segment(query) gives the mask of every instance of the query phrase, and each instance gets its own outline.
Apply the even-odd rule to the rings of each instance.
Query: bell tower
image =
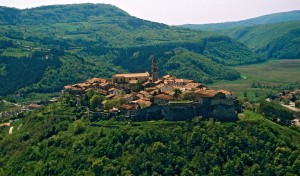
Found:
[[[157,56],[153,55],[152,60],[152,82],[154,82],[158,80],[158,69],[156,57]]]

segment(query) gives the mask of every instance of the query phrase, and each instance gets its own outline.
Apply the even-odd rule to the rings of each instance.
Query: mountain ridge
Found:
[[[282,12],[269,14],[252,18],[247,19],[243,20],[229,22],[217,23],[197,24],[188,24],[178,25],[181,27],[190,28],[188,29],[203,30],[214,31],[222,29],[227,29],[237,27],[250,26],[264,24],[270,24],[283,22],[296,21],[300,20],[300,10],[293,10],[295,11]]]
[[[219,30],[219,32],[241,42],[245,44],[255,52],[262,57],[267,58],[292,59],[296,59],[300,58],[300,45],[299,41],[300,37],[300,21],[289,21],[291,22],[286,22],[270,24],[252,26],[246,27],[242,27],[227,29]]]

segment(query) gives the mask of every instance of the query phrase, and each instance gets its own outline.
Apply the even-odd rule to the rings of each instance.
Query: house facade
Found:
[[[139,83],[144,83],[148,81],[150,76],[148,72],[144,72],[146,73],[136,73],[120,74],[116,74],[112,76],[112,83],[117,85],[125,89],[129,89],[133,86]]]

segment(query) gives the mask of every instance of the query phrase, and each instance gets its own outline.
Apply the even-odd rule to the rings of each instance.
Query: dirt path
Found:
[[[296,108],[295,107],[295,103],[294,102],[290,102],[290,104],[288,105],[286,105],[281,102],[280,104],[285,107],[293,111],[298,112],[300,111],[300,109]]]
[[[11,123],[3,123],[1,124],[0,125],[1,126],[8,126],[9,128],[10,124]]]
[[[10,127],[9,132],[10,136],[13,132],[13,128],[15,127]]]

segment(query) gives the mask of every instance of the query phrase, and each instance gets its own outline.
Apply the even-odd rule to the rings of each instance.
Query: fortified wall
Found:
[[[226,104],[217,104],[213,105],[203,104],[199,102],[170,102],[169,104],[163,105],[154,105],[143,109],[125,112],[125,115],[129,116],[132,120],[136,121],[151,120],[155,120],[162,119],[170,121],[186,120],[191,119],[198,116],[202,116],[204,118],[212,118],[220,120],[228,120],[228,121],[237,119],[237,115],[236,110],[233,104],[230,105]]]

